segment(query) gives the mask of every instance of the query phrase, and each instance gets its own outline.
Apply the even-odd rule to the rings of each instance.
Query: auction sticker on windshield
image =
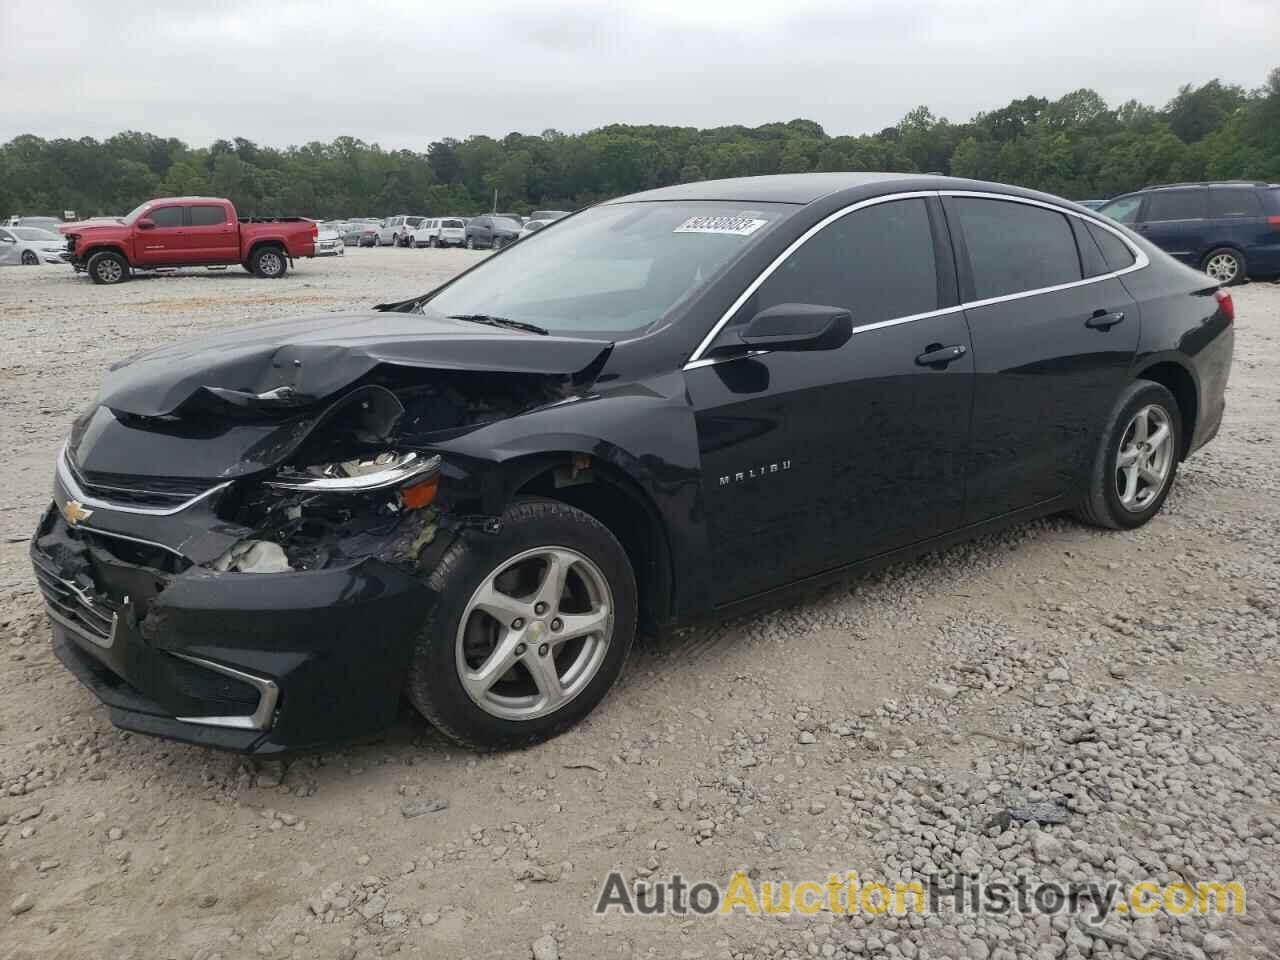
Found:
[[[723,234],[741,236],[748,236],[767,224],[768,220],[745,216],[698,216],[690,218],[675,228],[673,232],[684,233]]]

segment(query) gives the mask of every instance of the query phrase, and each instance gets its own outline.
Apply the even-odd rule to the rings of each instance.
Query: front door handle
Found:
[[[917,365],[934,367],[939,369],[943,368],[951,362],[965,355],[967,348],[963,345],[942,346],[937,344],[932,344],[927,347],[925,352],[914,358]]]
[[[1112,327],[1122,322],[1125,318],[1125,314],[1119,311],[1113,312],[1107,312],[1103,310],[1097,310],[1092,315],[1085,323],[1086,327],[1103,330],[1108,330]]]

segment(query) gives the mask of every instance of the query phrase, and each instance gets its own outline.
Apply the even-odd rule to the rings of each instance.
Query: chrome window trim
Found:
[[[114,512],[138,515],[163,517],[175,515],[221,492],[231,485],[231,481],[226,481],[210,488],[202,493],[175,506],[166,508],[152,507],[142,507],[117,503],[100,499],[85,493],[76,480],[71,467],[68,447],[65,443],[58,459],[56,470],[58,480],[70,497],[83,506]]]
[[[260,697],[258,706],[251,715],[242,715],[199,717],[175,717],[179,722],[227,728],[254,730],[268,730],[272,724],[280,690],[275,681],[203,658],[171,651],[164,651],[176,657],[221,674],[246,682],[257,689]]]
[[[891,201],[945,196],[1005,201],[1040,207],[1096,225],[1118,237],[1134,255],[1134,263],[1122,269],[1062,284],[961,303],[932,311],[858,325],[853,328],[854,335],[874,330],[988,305],[1079,287],[1115,278],[1147,267],[1151,260],[1129,237],[1102,219],[1044,201],[1006,194],[958,189],[954,190],[914,191],[883,195],[856,202],[834,212],[807,230],[770,263],[729,307],[689,357],[682,369],[689,370],[741,358],[743,354],[726,357],[706,358],[702,356],[735,314],[766,280],[797,250],[817,233],[835,221],[866,207]],[[757,356],[769,351],[752,351],[749,356]]]

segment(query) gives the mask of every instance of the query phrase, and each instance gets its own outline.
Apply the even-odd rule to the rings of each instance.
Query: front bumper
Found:
[[[316,245],[315,252],[315,257],[336,256],[342,256],[345,251],[345,246],[341,243],[329,243],[321,242]]]
[[[415,637],[430,606],[430,593],[422,579],[373,557],[316,570],[269,574],[218,573],[197,565],[169,573],[137,561],[150,548],[95,531],[83,522],[70,528],[55,504],[43,516],[29,550],[51,622],[55,655],[109,708],[112,722],[121,728],[228,750],[268,754],[375,735],[394,720]]]

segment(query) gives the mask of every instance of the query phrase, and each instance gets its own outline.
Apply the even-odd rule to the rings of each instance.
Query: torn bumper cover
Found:
[[[371,557],[333,563],[321,569],[263,575],[226,573],[155,557],[156,547],[69,526],[55,503],[42,519],[30,552],[52,626],[55,655],[110,709],[112,722],[122,728],[228,750],[271,753],[376,734],[393,721],[415,636],[430,606],[430,593],[423,580],[399,566]]]

